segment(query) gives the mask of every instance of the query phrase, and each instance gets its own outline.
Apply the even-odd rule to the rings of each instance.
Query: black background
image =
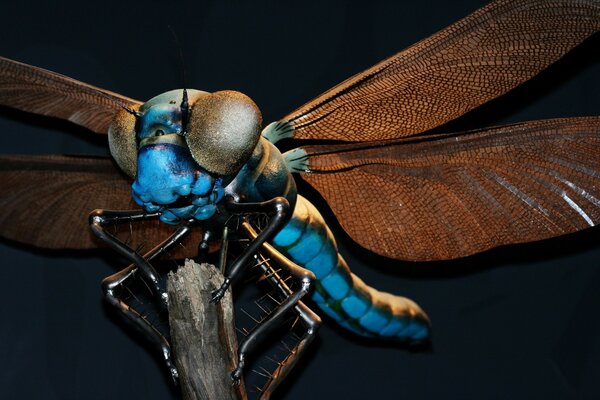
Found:
[[[600,233],[597,229],[542,243],[498,249],[464,260],[426,264],[395,262],[370,255],[337,230],[342,249],[352,269],[374,287],[415,298],[429,314],[435,327],[432,348],[417,352],[361,340],[326,322],[309,354],[276,398],[297,399],[313,398],[500,399],[595,399],[600,397],[600,293]],[[204,90],[237,89],[251,96],[263,110],[265,122],[275,120],[340,81],[444,27],[483,5],[485,1],[421,0],[417,2],[377,1],[298,1],[289,4],[275,1],[197,1],[188,3],[151,1],[139,2],[13,2],[1,5],[0,54],[142,100],[181,85],[181,66],[168,23],[178,32],[184,52],[188,86]],[[109,255],[34,251],[21,245],[1,243],[0,399],[177,399],[158,360],[123,331],[102,300],[98,282],[121,266]],[[532,119],[598,114],[600,64],[599,37],[595,37],[549,70],[517,90],[448,125],[450,131]],[[107,153],[104,140],[70,124],[0,109],[2,153]]]

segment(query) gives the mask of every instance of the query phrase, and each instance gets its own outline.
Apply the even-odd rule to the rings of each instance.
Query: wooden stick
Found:
[[[169,298],[169,319],[171,330],[172,346],[176,365],[179,372],[179,380],[184,400],[247,400],[243,380],[237,388],[232,385],[230,374],[236,366],[237,352],[237,343],[234,326],[232,297],[229,291],[218,304],[210,303],[211,293],[220,286],[224,279],[214,266],[206,264],[197,264],[187,259],[184,266],[175,273],[169,273],[167,287]]]

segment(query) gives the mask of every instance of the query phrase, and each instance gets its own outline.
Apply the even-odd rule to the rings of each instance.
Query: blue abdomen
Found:
[[[409,299],[378,291],[366,285],[362,280],[351,273],[343,257],[338,253],[335,239],[317,209],[303,197],[299,195],[292,219],[272,241],[274,246],[298,264],[312,271],[317,279],[313,298],[323,311],[343,326],[359,334],[366,336],[385,337],[413,341],[423,340],[429,336],[430,324],[428,318],[418,305]]]

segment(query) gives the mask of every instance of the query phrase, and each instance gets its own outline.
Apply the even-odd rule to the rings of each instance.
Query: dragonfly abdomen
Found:
[[[350,271],[344,259],[338,252],[334,237],[317,209],[307,200],[299,195],[292,219],[273,240],[274,246],[288,256],[296,263],[312,271],[317,278],[313,299],[324,312],[346,328],[363,336],[376,337],[384,337],[403,340],[418,341],[425,339],[429,336],[430,324],[427,316],[416,303],[407,298],[378,291],[370,287]]]

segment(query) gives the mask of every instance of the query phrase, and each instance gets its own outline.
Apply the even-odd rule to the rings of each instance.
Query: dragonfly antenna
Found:
[[[176,32],[174,28],[170,25],[171,24],[167,25],[173,36],[174,41],[176,46],[178,50],[181,67],[182,71],[183,87],[183,94],[182,101],[180,105],[181,112],[182,116],[182,133],[184,137],[187,132],[187,126],[189,118],[189,107],[186,80],[185,65],[182,47]]]

